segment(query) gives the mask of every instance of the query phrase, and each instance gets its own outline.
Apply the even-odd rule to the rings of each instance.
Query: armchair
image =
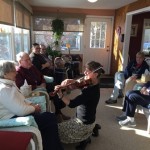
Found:
[[[7,136],[13,136],[13,142],[14,141],[18,143],[18,135],[21,135],[19,139],[22,143],[21,144],[26,146],[26,144],[28,145],[27,148],[27,150],[43,150],[43,148],[41,134],[35,121],[33,117],[34,116],[27,116],[23,117],[20,117],[8,119],[0,119],[0,134],[2,134],[6,136],[5,139],[8,139]],[[42,111],[49,110],[50,110],[49,100],[49,96],[47,92],[43,91],[33,91],[30,95],[33,97],[26,99],[32,101],[32,103],[38,103],[41,105]],[[8,145],[3,145],[5,143],[1,143],[3,141],[0,141],[0,144],[2,148],[2,144],[4,147]],[[10,142],[8,141],[7,141],[8,144]],[[19,149],[14,149],[17,150],[21,150]],[[21,137],[23,138],[21,141]],[[8,148],[8,150],[12,150],[10,149]],[[46,105],[46,106],[43,105],[47,104]],[[12,141],[12,140],[10,141],[11,143]],[[8,147],[10,147],[9,144]],[[16,137],[16,140],[15,139]]]
[[[8,135],[8,131],[10,135],[9,136],[12,134],[13,134],[14,138],[17,137],[16,142],[18,141],[17,134],[23,133],[22,134],[22,136],[26,139],[22,140],[24,145],[25,143],[24,144],[25,140],[27,144],[26,138],[27,139],[28,138],[29,139],[30,137],[30,141],[27,147],[27,150],[43,150],[41,134],[32,116],[29,116],[25,117],[21,117],[9,119],[3,120],[1,118],[0,123],[0,132],[3,131],[5,131],[6,136]],[[27,133],[29,133],[27,137],[25,134]],[[6,142],[9,143],[9,141]],[[7,139],[7,137],[5,138]],[[15,139],[13,140],[15,141]],[[4,144],[3,142],[2,144]]]

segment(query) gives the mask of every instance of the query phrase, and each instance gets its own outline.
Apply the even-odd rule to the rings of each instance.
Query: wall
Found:
[[[120,41],[120,36],[119,38],[116,32],[118,26],[122,27],[121,28],[121,32],[124,33],[125,29],[126,13],[136,10],[146,7],[150,6],[150,0],[138,0],[138,1],[125,6],[116,10],[115,15],[114,32],[113,46],[112,50],[111,61],[111,65],[112,63],[110,70],[110,74],[115,74],[115,72],[122,69],[122,59],[124,58],[122,58],[123,42]]]
[[[150,19],[150,12],[145,13],[139,14],[133,16],[132,20],[132,24],[137,24],[138,26],[137,31],[137,35],[135,37],[133,36],[130,37],[130,41],[129,52],[130,59],[134,59],[137,52],[141,50],[141,46],[142,36],[143,29],[144,19]]]
[[[82,16],[88,15],[101,16],[114,16],[115,14],[115,10],[108,10],[102,9],[104,10],[92,9],[83,9],[67,8],[58,8],[42,7],[37,7],[33,6],[32,8],[34,16],[35,15],[43,14],[56,15],[63,16],[64,14],[67,15],[73,16],[71,15],[74,14],[78,16],[79,16],[80,13],[81,15]]]

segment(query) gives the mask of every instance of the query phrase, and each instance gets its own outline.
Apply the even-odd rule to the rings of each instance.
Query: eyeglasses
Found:
[[[31,59],[29,57],[28,59],[22,60],[20,61],[31,61]]]

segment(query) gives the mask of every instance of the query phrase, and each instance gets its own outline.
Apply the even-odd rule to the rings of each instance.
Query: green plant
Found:
[[[62,56],[61,55],[61,52],[56,50],[52,50],[51,46],[49,45],[46,50],[48,54],[49,55],[53,57],[53,58],[58,57]]]
[[[56,19],[52,20],[52,25],[51,23],[53,34],[55,39],[55,43],[54,41],[55,45],[58,45],[61,38],[63,34],[64,30],[64,22],[60,19]]]

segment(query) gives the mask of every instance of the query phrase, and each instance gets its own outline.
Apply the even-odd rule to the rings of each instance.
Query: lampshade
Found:
[[[97,0],[89,0],[87,1],[93,3],[99,1]]]

